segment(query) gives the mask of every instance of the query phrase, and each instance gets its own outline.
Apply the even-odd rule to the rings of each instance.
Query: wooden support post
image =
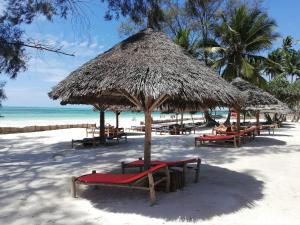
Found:
[[[239,133],[240,130],[240,110],[237,110],[237,129]]]
[[[119,128],[119,118],[120,112],[119,111],[115,111],[116,119],[116,128]]]
[[[74,198],[76,198],[76,185],[75,180],[76,182],[76,177],[72,176],[74,177],[71,177],[71,196]]]
[[[104,144],[106,139],[105,136],[105,114],[104,110],[100,110],[100,130],[99,134],[100,138],[100,143],[103,144]]]
[[[195,175],[195,177],[194,182],[197,183],[199,179],[200,169],[201,164],[201,160],[199,157],[197,160],[197,164],[195,170],[196,170]]]
[[[255,113],[256,119],[256,123],[257,131],[257,135],[260,135],[259,120],[259,111],[256,111],[256,115]]]
[[[152,173],[148,173],[149,184],[150,200],[150,204],[151,206],[155,204],[156,201],[155,188],[154,182],[153,175]]]
[[[152,128],[151,130],[152,123],[151,112],[148,110],[146,110],[144,111],[145,115],[145,132],[144,149],[144,169],[146,170],[150,168],[151,156],[151,136]]]
[[[181,112],[181,134],[183,134],[183,112]]]

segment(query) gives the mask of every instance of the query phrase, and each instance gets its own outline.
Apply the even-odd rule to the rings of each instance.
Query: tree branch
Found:
[[[73,53],[68,53],[61,50],[63,48],[61,47],[55,48],[51,46],[42,44],[41,43],[31,42],[26,43],[24,42],[8,42],[8,44],[15,45],[20,45],[25,47],[32,48],[43,51],[53,52],[54,53],[61,54],[69,56],[75,56],[75,54]]]

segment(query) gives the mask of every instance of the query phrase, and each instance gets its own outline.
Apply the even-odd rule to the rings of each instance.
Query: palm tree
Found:
[[[269,75],[272,79],[277,76],[279,75],[283,75],[287,78],[289,75],[291,79],[290,81],[293,82],[294,80],[294,76],[300,77],[300,51],[296,51],[293,47],[293,39],[291,36],[287,36],[287,37],[283,39],[282,46],[282,47],[275,50],[269,54],[266,62],[265,63],[265,73]]]
[[[0,82],[0,109],[2,106],[2,101],[6,99],[6,96],[4,90],[5,82]]]
[[[281,61],[283,65],[285,75],[288,76],[288,74],[291,78],[291,82],[295,81],[294,80],[294,76],[300,76],[300,52],[293,49],[294,42],[292,37],[291,36],[287,36],[283,41],[282,48],[278,50],[281,51],[283,56],[283,60]]]
[[[269,81],[270,81],[276,77],[284,72],[284,66],[282,65],[283,59],[284,58],[281,50],[279,49],[277,49],[268,54],[267,59],[264,63],[264,73],[268,75],[269,75]]]
[[[217,53],[221,56],[216,61],[213,66],[221,71],[222,76],[229,81],[237,77],[241,77],[247,80],[255,82],[261,80],[260,73],[255,72],[255,64],[266,60],[267,59],[258,53],[271,47],[273,41],[279,36],[273,31],[276,26],[275,21],[269,18],[267,13],[257,8],[250,8],[244,4],[242,6],[234,10],[232,14],[228,16],[228,18],[223,15],[220,23],[215,26],[215,30],[216,40],[215,44],[207,47],[208,51]]]
[[[180,29],[175,33],[174,42],[182,47],[188,52],[192,55],[196,57],[197,57],[197,45],[195,40],[192,40],[191,35],[191,33],[189,29],[182,29],[184,28]]]
[[[298,51],[293,50],[293,51],[288,52],[285,56],[284,67],[284,71],[286,74],[291,76],[291,82],[295,81],[294,80],[294,76],[300,76],[300,55]]]

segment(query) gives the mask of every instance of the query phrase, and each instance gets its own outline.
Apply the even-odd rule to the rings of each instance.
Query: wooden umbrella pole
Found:
[[[240,110],[237,110],[237,128],[239,132],[240,129]]]
[[[151,156],[151,136],[152,128],[151,130],[152,123],[151,112],[150,110],[146,110],[144,111],[145,117],[145,132],[144,149],[144,169],[146,170],[150,168]]]
[[[259,116],[259,111],[256,111],[256,122],[257,132],[258,136],[260,134],[259,123],[259,118],[260,114]]]
[[[100,141],[101,143],[105,143],[105,114],[104,110],[100,110],[100,131],[99,133],[100,137]]]
[[[115,112],[116,118],[116,128],[119,128],[119,118],[120,112],[118,111]]]
[[[181,134],[183,134],[183,112],[181,112]]]
[[[256,126],[259,126],[259,111],[256,111]]]
[[[144,151],[144,169],[146,170],[150,168],[151,160],[151,146],[152,126],[152,121],[151,112],[157,107],[163,103],[168,97],[167,95],[163,95],[161,96],[155,100],[153,100],[150,96],[146,96],[145,99],[143,106],[144,105],[143,110],[144,108],[145,120],[145,132]]]

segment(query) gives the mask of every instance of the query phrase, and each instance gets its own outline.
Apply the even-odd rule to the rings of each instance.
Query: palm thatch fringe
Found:
[[[245,101],[243,106],[243,110],[250,111],[268,112],[273,113],[271,112],[284,113],[288,113],[290,110],[288,106],[267,92],[261,89],[247,81],[246,81],[241,78],[236,78],[230,83],[236,87],[242,92],[245,97]]]

